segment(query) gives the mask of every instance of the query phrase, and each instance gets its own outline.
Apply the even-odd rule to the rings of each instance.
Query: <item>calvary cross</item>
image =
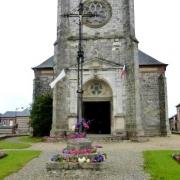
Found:
[[[83,69],[84,57],[84,53],[82,44],[83,36],[83,18],[86,17],[96,17],[99,15],[90,13],[87,14],[84,14],[84,7],[83,0],[80,0],[78,7],[78,13],[76,14],[71,13],[69,14],[64,14],[60,16],[65,17],[75,17],[79,18],[79,24],[78,22],[79,28],[79,40],[77,56],[78,71],[77,80],[78,78],[77,85],[77,124],[81,124],[83,117],[83,86]],[[82,124],[79,129],[79,132],[82,132],[83,126],[82,128]]]

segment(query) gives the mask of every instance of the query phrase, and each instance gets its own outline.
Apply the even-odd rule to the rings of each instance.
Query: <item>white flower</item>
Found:
[[[84,163],[86,160],[86,158],[84,157],[80,158],[78,158],[78,162],[80,163]]]

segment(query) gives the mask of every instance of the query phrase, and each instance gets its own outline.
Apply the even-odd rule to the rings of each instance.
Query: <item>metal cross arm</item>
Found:
[[[68,14],[60,15],[63,17],[80,17],[81,15],[79,14],[70,14],[72,13]],[[88,13],[90,14],[83,14],[82,13],[82,17],[98,17],[101,15],[94,14]]]

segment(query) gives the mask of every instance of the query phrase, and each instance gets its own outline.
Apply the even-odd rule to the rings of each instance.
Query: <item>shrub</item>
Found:
[[[33,136],[38,136],[40,137],[45,136],[49,136],[51,128],[52,122],[52,95],[50,94],[45,94],[40,96],[39,96],[35,98],[33,105],[32,103],[31,116],[31,126],[33,129]]]

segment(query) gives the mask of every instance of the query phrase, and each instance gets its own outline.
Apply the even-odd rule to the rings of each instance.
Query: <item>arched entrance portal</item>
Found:
[[[90,128],[87,133],[92,134],[110,134],[111,132],[111,113],[112,91],[110,87],[105,81],[97,79],[95,79],[88,81],[84,86],[83,107],[83,113],[84,117],[90,124]]]

